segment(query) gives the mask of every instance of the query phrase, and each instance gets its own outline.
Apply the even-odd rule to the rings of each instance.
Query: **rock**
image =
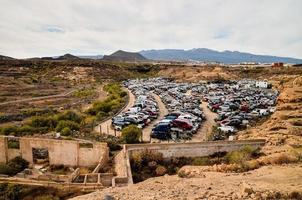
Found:
[[[104,200],[114,200],[114,198],[112,196],[108,195],[104,195]]]
[[[251,187],[251,186],[244,182],[240,185],[240,196],[245,197],[253,193],[253,191]]]

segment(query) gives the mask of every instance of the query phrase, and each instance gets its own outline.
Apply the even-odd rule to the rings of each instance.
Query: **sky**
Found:
[[[302,11],[302,0],[159,0],[0,0],[0,55],[4,55],[21,58],[61,55],[67,53],[78,55],[100,55],[109,54],[117,50],[136,51],[151,49],[177,49],[208,48],[221,51],[226,50],[239,51],[260,54],[302,58]]]

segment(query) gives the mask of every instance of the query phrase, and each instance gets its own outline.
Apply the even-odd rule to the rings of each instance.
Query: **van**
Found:
[[[152,138],[163,139],[167,139],[171,138],[170,131],[171,131],[171,127],[169,123],[161,123],[159,124],[155,127],[152,129],[151,136]]]

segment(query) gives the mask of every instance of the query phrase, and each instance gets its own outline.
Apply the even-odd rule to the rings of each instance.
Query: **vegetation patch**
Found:
[[[97,120],[102,120],[109,116],[110,116],[119,111],[125,104],[127,96],[127,92],[123,91],[121,86],[117,83],[111,83],[104,86],[104,90],[109,93],[109,95],[105,100],[101,101],[95,101],[90,109],[88,109],[87,113],[91,116],[95,116]]]
[[[82,191],[74,189],[69,189],[67,190],[50,187],[37,186],[19,185],[15,184],[1,183],[0,186],[0,200],[18,200],[22,199],[47,200],[63,200],[80,195],[87,194],[83,191]]]
[[[72,94],[74,97],[83,98],[94,96],[96,93],[95,89],[93,88],[82,88],[84,89],[80,89],[76,91]]]
[[[122,137],[124,141],[128,144],[140,143],[140,139],[142,135],[142,130],[135,125],[130,125],[122,129]]]
[[[0,167],[0,174],[9,175],[9,176],[13,176],[27,168],[29,164],[28,162],[20,157],[17,157],[11,160],[6,164],[1,164]]]
[[[152,177],[161,176],[165,174],[172,175],[178,173],[179,169],[185,165],[204,166],[210,166],[223,164],[230,166],[225,171],[242,172],[257,168],[261,165],[253,161],[260,156],[259,149],[256,149],[249,146],[246,146],[240,150],[227,153],[228,152],[218,152],[208,156],[198,157],[184,157],[164,159],[162,154],[158,152],[149,150],[145,150],[140,152],[133,152],[130,158],[130,161],[133,179],[135,183],[145,180]],[[180,172],[181,177],[182,172]]]

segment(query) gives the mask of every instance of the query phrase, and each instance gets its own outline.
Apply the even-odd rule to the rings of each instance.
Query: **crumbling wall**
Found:
[[[20,143],[20,149],[8,149],[8,136],[3,136],[5,137],[0,137],[0,163],[7,163],[11,159],[17,156],[20,156],[24,159],[33,164],[33,154],[32,152],[33,148],[46,149],[48,150],[49,159],[49,163],[52,165],[80,166],[88,167],[97,165],[101,162],[105,162],[108,160],[109,154],[107,143],[92,143],[91,148],[80,148],[80,141],[70,140],[57,140],[53,139],[31,138],[18,138]]]
[[[105,145],[101,143],[94,143],[93,146],[93,148],[79,147],[79,166],[91,166],[100,164],[100,166],[104,166],[108,160],[109,158],[109,151],[107,145]]]
[[[7,151],[7,159],[10,160],[16,157],[21,156],[21,151],[18,149],[12,149],[8,148]]]
[[[33,163],[33,159],[32,150],[34,148],[45,148],[48,150],[49,156],[49,163],[53,165],[59,165],[61,164],[69,166],[77,166],[78,164],[78,142],[75,141],[61,140],[42,139],[36,138],[20,138],[20,148],[22,155],[22,157],[26,160],[31,163]]]

